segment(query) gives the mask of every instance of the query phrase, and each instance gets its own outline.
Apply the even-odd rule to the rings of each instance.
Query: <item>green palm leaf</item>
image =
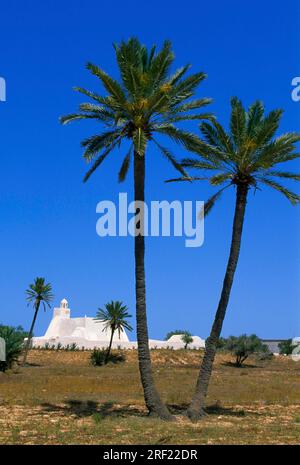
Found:
[[[299,196],[273,180],[265,177],[260,179],[260,182],[269,186],[281,193],[293,204],[291,205],[297,205],[300,201],[300,196]]]
[[[133,145],[132,144],[127,154],[124,159],[120,169],[118,177],[119,181],[119,182],[123,182],[125,179],[129,168],[131,155],[133,149]]]

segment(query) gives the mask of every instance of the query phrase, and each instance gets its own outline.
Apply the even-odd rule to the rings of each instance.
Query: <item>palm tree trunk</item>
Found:
[[[111,329],[111,334],[110,341],[107,351],[105,358],[105,359],[104,363],[107,364],[108,362],[109,357],[111,350],[112,343],[115,329]]]
[[[152,372],[148,333],[146,309],[145,267],[144,265],[145,247],[145,243],[144,234],[137,234],[137,230],[138,226],[143,227],[143,225],[136,224],[135,245],[135,277],[136,299],[136,317],[137,331],[138,353],[139,367],[142,385],[143,386],[145,402],[150,415],[157,416],[163,419],[168,420],[173,419],[167,408],[162,402],[154,384],[153,376]],[[144,202],[145,170],[145,156],[141,157],[138,153],[134,152],[134,196],[135,202]],[[141,203],[140,208],[140,218],[143,218],[144,210]]]
[[[28,353],[30,346],[31,341],[33,333],[33,331],[37,316],[39,310],[40,302],[38,302],[34,315],[34,316],[29,333],[26,344],[24,352],[23,363],[22,361],[22,366],[24,366],[26,362]]]
[[[205,401],[207,393],[216,351],[216,345],[220,336],[225,315],[229,300],[231,290],[239,256],[242,234],[247,198],[248,188],[248,184],[238,184],[236,188],[236,203],[230,252],[228,261],[220,299],[219,303],[209,338],[206,340],[204,357],[201,366],[194,396],[187,412],[188,416],[193,420],[197,420],[205,415]]]

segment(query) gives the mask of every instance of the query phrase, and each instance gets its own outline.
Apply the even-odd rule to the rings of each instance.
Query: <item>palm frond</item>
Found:
[[[166,180],[165,183],[178,182],[184,182],[188,181],[189,182],[194,181],[198,181],[209,180],[209,177],[197,177],[191,176],[193,177],[188,176],[186,177],[174,178]]]
[[[202,161],[197,159],[185,158],[184,158],[180,164],[184,167],[188,167],[194,169],[212,170],[216,170],[220,168],[220,165],[217,164],[213,161]]]
[[[81,87],[74,87],[73,90],[91,98],[102,105],[107,106],[105,107],[111,108],[112,101],[109,97],[105,97],[101,96],[94,92],[88,90]]]
[[[251,104],[247,113],[247,134],[250,138],[254,133],[254,132],[258,126],[261,122],[264,114],[264,106],[262,102],[257,100],[252,105]]]
[[[167,83],[172,86],[174,86],[182,77],[188,70],[189,68],[190,70],[191,65],[188,64],[176,70],[174,74],[170,77],[168,79]]]
[[[284,110],[278,109],[270,112],[269,114],[254,131],[254,138],[257,146],[261,146],[268,143],[272,138],[275,134],[279,126],[279,124],[283,111]]]
[[[131,145],[129,150],[124,159],[119,172],[118,177],[119,182],[123,182],[125,179],[129,168],[131,155],[133,149],[133,145]]]
[[[123,90],[119,83],[102,70],[97,66],[92,64],[93,63],[87,63],[86,67],[89,71],[90,70],[92,74],[98,77],[101,81],[108,93],[114,97],[116,101],[122,105],[126,102],[126,95]]]
[[[45,283],[45,278],[37,277],[32,284],[29,285],[29,289],[26,290],[26,299],[28,304],[33,303],[34,307],[37,307],[42,301],[45,308],[46,304],[50,308],[50,303],[53,299],[52,286],[50,283]]]
[[[211,211],[215,205],[217,201],[221,196],[223,191],[227,186],[218,191],[218,192],[214,194],[205,202],[204,203],[204,208],[202,208],[198,214],[198,219],[202,220],[204,216],[205,218]]]
[[[118,130],[114,130],[112,131],[108,131],[99,135],[97,134],[85,139],[81,142],[82,147],[85,147],[85,152],[84,150],[83,156],[87,161],[91,161],[99,152],[103,148],[107,147],[120,137],[121,132]]]
[[[300,196],[293,192],[289,190],[280,184],[279,184],[273,180],[265,177],[261,178],[260,179],[260,183],[261,182],[276,190],[281,193],[290,201],[292,205],[297,205],[300,201]]]
[[[243,144],[246,133],[246,113],[244,109],[241,101],[236,97],[231,97],[231,105],[232,111],[231,109],[230,128],[232,137],[236,146],[239,147]]]
[[[210,113],[201,113],[203,114],[199,114],[189,115],[190,114],[184,115],[179,115],[167,118],[168,123],[173,123],[181,121],[200,120],[204,120],[213,118],[213,115]]]
[[[200,98],[202,99],[197,99],[193,100],[190,102],[178,105],[177,103],[175,104],[171,104],[171,108],[172,112],[176,114],[186,112],[197,109],[201,108],[213,102],[211,98]],[[210,118],[213,118],[213,115],[211,115]]]
[[[207,76],[204,72],[199,72],[189,76],[183,80],[180,81],[177,85],[173,87],[172,92],[173,95],[176,102],[180,102],[185,99],[190,97],[193,93],[196,88]]]
[[[175,142],[181,144],[189,150],[191,150],[196,147],[202,146],[201,140],[195,134],[183,130],[178,128],[171,124],[163,124],[159,125],[154,125],[153,128],[155,131],[168,136]]]
[[[268,170],[266,173],[267,176],[271,176],[283,178],[290,179],[296,181],[300,181],[300,174],[289,172],[285,172],[274,170]]]
[[[226,173],[227,172],[223,173],[217,174],[216,175],[211,177],[210,180],[210,184],[216,186],[221,184],[226,181],[231,180],[232,180],[232,174],[230,173]]]
[[[100,155],[93,164],[92,166],[85,175],[83,181],[85,183],[94,172],[102,163],[108,155],[116,146],[120,141],[121,139],[119,138],[106,149],[103,154]]]
[[[173,166],[176,170],[180,172],[183,176],[187,178],[189,177],[188,175],[182,166],[176,159],[168,149],[164,147],[160,144],[154,139],[152,139],[152,140],[166,158]]]
[[[81,113],[74,113],[69,115],[61,116],[59,119],[61,123],[62,124],[64,125],[76,120],[89,119],[100,119],[98,115]]]
[[[173,62],[175,57],[171,49],[171,41],[165,41],[161,50],[152,60],[150,69],[151,77],[152,84],[154,88],[164,82],[167,77],[168,73]]]

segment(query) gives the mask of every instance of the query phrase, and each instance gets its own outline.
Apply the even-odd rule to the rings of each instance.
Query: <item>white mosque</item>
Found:
[[[68,301],[64,298],[60,304],[60,308],[54,308],[53,312],[53,316],[45,335],[41,337],[34,337],[32,340],[32,347],[44,347],[46,344],[51,346],[59,344],[64,347],[72,344],[76,344],[78,348],[82,348],[89,349],[107,347],[109,342],[111,333],[109,329],[106,330],[103,322],[90,317],[71,318],[71,311],[68,305]],[[184,343],[181,339],[181,335],[176,335],[171,337],[168,341],[149,340],[149,346],[152,348],[168,348],[179,349],[184,348]],[[130,342],[125,330],[119,334],[116,331],[113,341],[113,348],[133,349],[137,349],[137,342]],[[188,348],[201,348],[205,347],[205,341],[197,336],[193,336],[193,341]]]

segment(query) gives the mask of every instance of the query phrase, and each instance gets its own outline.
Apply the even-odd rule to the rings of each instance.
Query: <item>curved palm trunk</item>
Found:
[[[111,329],[111,335],[109,344],[106,354],[104,363],[107,364],[108,362],[111,351],[112,343],[115,330],[113,329]]]
[[[145,241],[143,233],[135,236],[135,277],[136,299],[136,317],[137,331],[138,353],[139,367],[142,385],[143,386],[145,402],[150,415],[157,416],[168,421],[172,417],[167,408],[162,402],[154,384],[149,346],[146,309],[145,269],[144,263],[145,247]],[[145,168],[145,157],[141,157],[135,151],[134,156],[134,195],[135,202],[144,202]],[[140,208],[140,218],[143,218],[144,211],[141,203]],[[136,233],[139,226],[142,230],[143,225],[136,224]]]
[[[40,303],[41,302],[38,302],[34,315],[34,316],[29,333],[25,348],[24,355],[23,359],[22,366],[24,366],[26,362],[28,353],[30,346],[31,341],[34,327],[39,309]]]
[[[199,419],[205,415],[205,401],[212,371],[213,364],[216,352],[216,345],[221,333],[223,323],[228,303],[239,256],[242,233],[247,199],[248,187],[245,183],[237,185],[235,214],[234,216],[232,238],[230,252],[228,261],[220,299],[210,335],[206,341],[204,357],[202,362],[194,396],[187,412],[189,417],[193,420]]]

